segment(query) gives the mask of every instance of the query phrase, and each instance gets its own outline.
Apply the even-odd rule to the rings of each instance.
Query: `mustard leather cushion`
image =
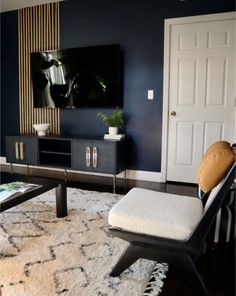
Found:
[[[198,172],[198,184],[202,191],[206,193],[210,191],[217,185],[218,185],[225,176],[228,170],[235,160],[235,156],[231,148],[229,143],[224,141],[219,141],[210,146],[207,150],[200,164]]]
[[[204,156],[209,153],[215,150],[216,149],[222,148],[231,149],[230,144],[229,142],[225,141],[219,141],[217,142],[216,142],[209,146],[204,155]]]

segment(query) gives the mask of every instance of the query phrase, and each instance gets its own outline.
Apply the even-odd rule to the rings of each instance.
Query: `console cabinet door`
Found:
[[[37,162],[38,156],[38,142],[37,137],[12,136],[6,136],[6,158],[7,162],[14,163],[37,165],[38,161]]]
[[[115,142],[101,141],[74,140],[73,139],[72,146],[72,169],[76,169],[78,170],[95,172],[108,173],[115,173],[115,157],[116,147]]]
[[[108,141],[94,141],[93,144],[92,158],[93,170],[95,172],[107,173],[114,174],[116,171],[116,142]]]
[[[80,170],[85,171],[93,171],[92,166],[92,157],[91,153],[92,149],[92,141],[77,140],[73,140],[72,143],[72,159],[71,163],[72,169]]]

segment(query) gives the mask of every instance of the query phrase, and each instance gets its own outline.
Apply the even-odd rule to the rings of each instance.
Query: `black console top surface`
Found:
[[[76,140],[76,139],[80,140],[84,140],[101,141],[113,141],[117,142],[117,141],[104,139],[104,136],[83,135],[57,135],[49,134],[45,136],[39,136],[35,134],[16,134],[14,135],[12,134],[7,136],[22,137],[27,137],[31,138],[34,137],[39,139],[43,139],[66,140]],[[118,142],[125,140],[125,138],[118,141]]]

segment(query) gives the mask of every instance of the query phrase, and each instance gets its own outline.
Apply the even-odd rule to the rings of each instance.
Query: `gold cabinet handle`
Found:
[[[91,149],[88,145],[86,148],[86,167],[90,167],[91,163]]]
[[[20,148],[20,158],[19,156],[20,160],[24,160],[24,142],[21,141],[19,144]]]
[[[176,116],[176,111],[172,111],[170,114],[173,116]]]
[[[16,160],[19,160],[20,158],[19,146],[19,142],[15,142],[15,156]]]
[[[97,151],[97,147],[93,147],[93,168],[96,168],[97,166],[97,159],[98,155]]]

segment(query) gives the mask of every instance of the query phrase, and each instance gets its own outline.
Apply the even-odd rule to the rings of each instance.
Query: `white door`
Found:
[[[175,25],[171,26],[170,50],[169,87],[168,147],[167,158],[167,180],[174,181],[196,183],[196,175],[199,163],[206,148],[215,141],[222,139],[231,142],[233,138],[234,122],[234,103],[236,94],[235,87],[235,71],[236,67],[235,62],[235,29],[236,23],[234,19],[230,20],[213,21]]]

